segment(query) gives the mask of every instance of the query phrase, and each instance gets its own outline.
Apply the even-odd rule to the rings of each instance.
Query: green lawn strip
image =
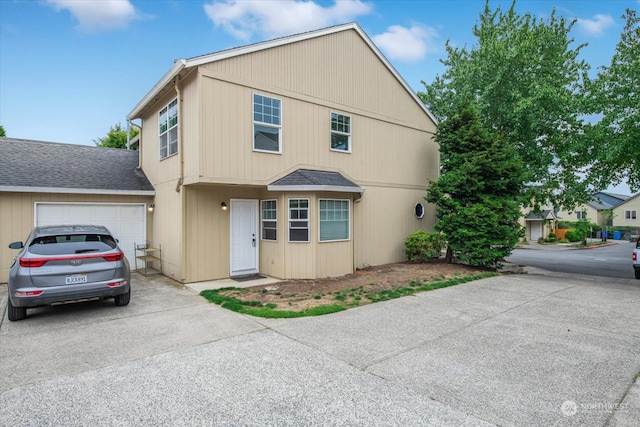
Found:
[[[281,310],[276,310],[277,305],[273,303],[264,304],[258,301],[246,301],[236,297],[247,291],[242,288],[236,288],[232,287],[203,291],[199,294],[210,302],[217,304],[224,308],[240,313],[265,318],[293,318],[323,315],[342,311],[348,308],[358,306],[362,296],[373,302],[385,301],[417,293],[456,285],[485,278],[497,276],[497,273],[487,272],[480,274],[455,278],[447,280],[440,278],[434,278],[437,282],[425,284],[413,281],[406,287],[400,287],[392,290],[366,291],[362,288],[347,289],[338,293],[335,298],[338,302],[337,304],[312,307],[301,311]],[[224,291],[233,291],[237,296],[220,295]],[[345,302],[346,298],[345,292],[349,292],[349,296],[354,302]]]

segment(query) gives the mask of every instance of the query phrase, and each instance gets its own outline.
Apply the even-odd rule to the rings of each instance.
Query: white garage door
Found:
[[[146,223],[145,204],[84,203],[52,203],[36,202],[35,207],[35,221],[37,226],[50,225],[60,225],[79,224],[102,225],[108,228],[118,241],[121,248],[130,262],[132,269],[134,265],[134,243],[146,243]]]

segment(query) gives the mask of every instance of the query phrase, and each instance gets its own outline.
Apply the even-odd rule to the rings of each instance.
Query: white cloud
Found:
[[[391,59],[406,62],[416,62],[425,58],[427,53],[436,51],[433,41],[439,36],[434,28],[415,25],[410,28],[395,25],[387,28],[387,32],[371,37],[375,44]]]
[[[331,7],[322,7],[313,1],[287,0],[274,0],[270,1],[258,0],[226,0],[224,1],[214,1],[210,4],[204,4],[205,12],[215,25],[222,28],[235,37],[244,40],[249,40],[255,33],[268,37],[275,37],[299,33],[332,25],[352,21],[358,16],[367,14],[372,10],[372,6],[360,0],[345,0],[335,1]]]
[[[611,16],[607,15],[597,14],[591,19],[584,19],[578,18],[577,23],[586,33],[597,36],[602,35],[605,29],[612,26],[615,26],[615,21]]]
[[[107,30],[126,27],[130,21],[138,17],[136,10],[129,0],[103,0],[99,1],[79,0],[47,0],[48,3],[52,5],[58,10],[68,10],[79,22],[79,27],[84,30],[91,31]]]

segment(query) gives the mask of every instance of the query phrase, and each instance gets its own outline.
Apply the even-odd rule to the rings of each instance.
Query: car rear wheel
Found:
[[[14,307],[12,304],[10,299],[8,299],[8,319],[11,321],[17,321],[22,320],[26,318],[26,307]]]
[[[636,269],[635,271],[634,269],[635,274],[635,278],[638,279],[640,279],[640,270]]]
[[[131,290],[129,289],[127,293],[115,296],[114,301],[116,306],[125,306],[130,303]]]

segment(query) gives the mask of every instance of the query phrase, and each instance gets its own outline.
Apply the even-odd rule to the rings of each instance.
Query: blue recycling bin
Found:
[[[607,240],[609,236],[608,235],[608,231],[606,230],[602,230],[602,237],[605,242]]]
[[[616,240],[621,240],[622,233],[619,231],[614,231],[613,234],[613,239]]]

